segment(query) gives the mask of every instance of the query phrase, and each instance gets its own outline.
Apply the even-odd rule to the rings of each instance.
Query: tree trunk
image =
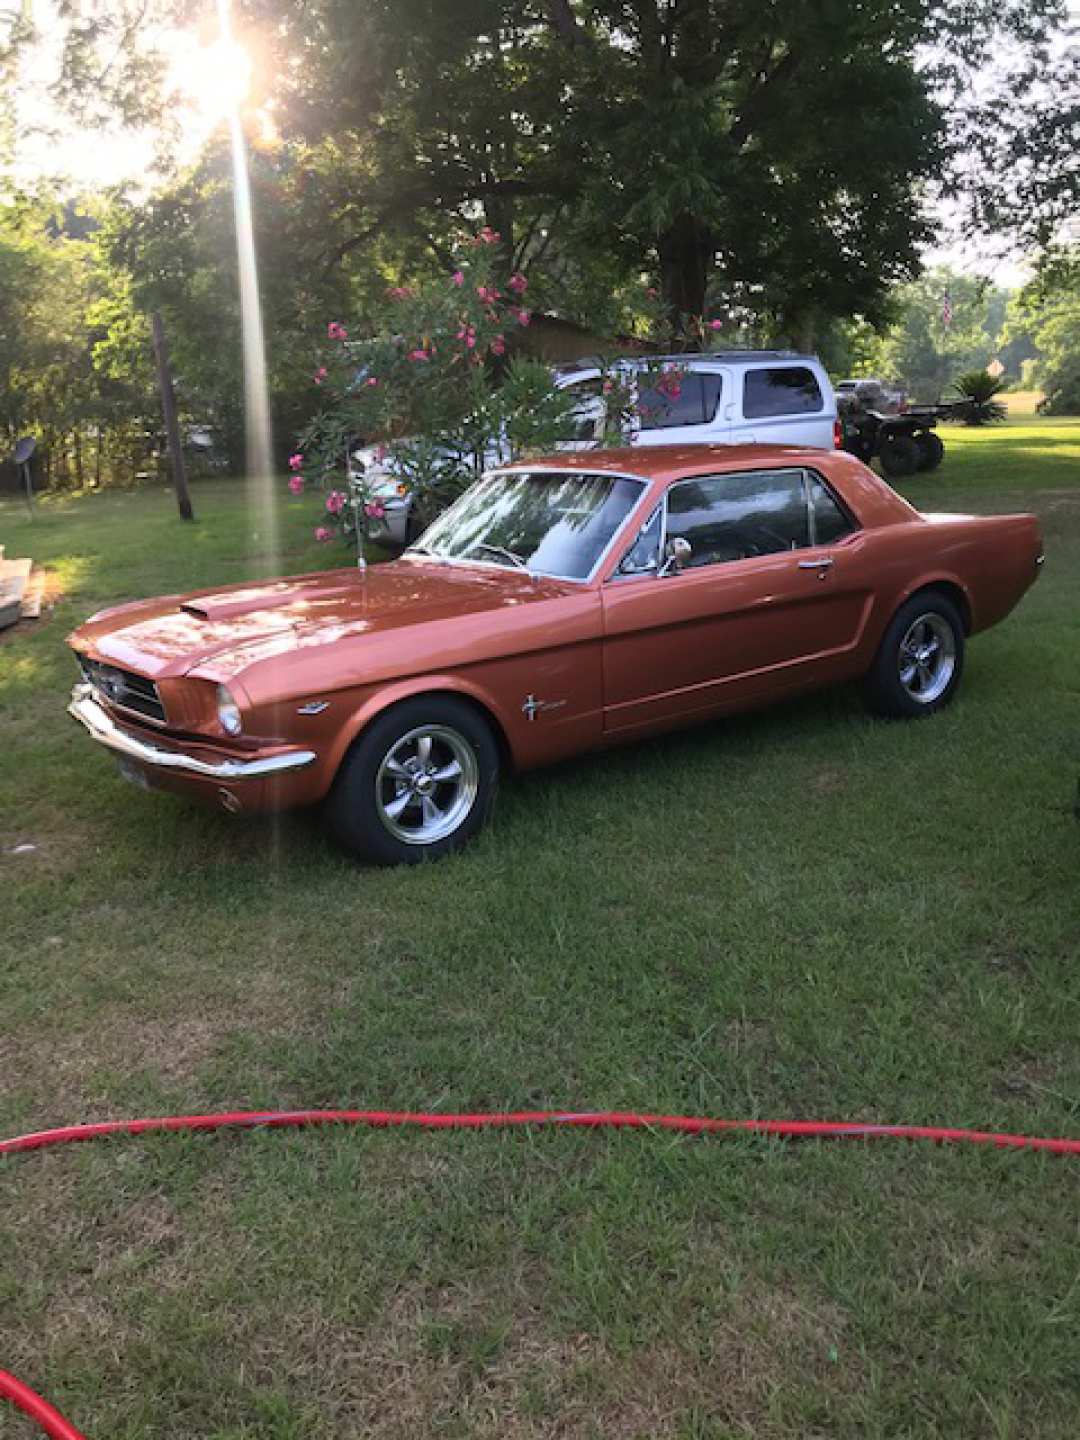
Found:
[[[173,383],[164,328],[160,313],[156,311],[152,315],[153,344],[157,366],[162,408],[174,486],[180,518],[186,522],[194,519],[184,464]]]
[[[94,483],[95,489],[100,488],[101,481],[102,465],[103,432],[100,424],[97,424],[95,434],[95,464]]]
[[[84,474],[81,427],[76,426],[73,432],[74,460],[77,485],[81,491],[84,487]]]
[[[684,315],[697,319],[704,314],[706,290],[715,255],[715,246],[712,238],[691,215],[683,215],[657,240],[660,265],[661,293],[671,313],[672,324],[677,325]]]

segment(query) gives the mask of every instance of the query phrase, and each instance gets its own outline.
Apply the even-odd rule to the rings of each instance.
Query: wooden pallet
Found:
[[[0,629],[13,625],[22,617],[24,600],[31,574],[32,564],[30,558],[16,560],[0,560]],[[37,596],[38,612],[40,614],[40,588]]]

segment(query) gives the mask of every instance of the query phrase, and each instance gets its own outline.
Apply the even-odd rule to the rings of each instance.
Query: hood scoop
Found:
[[[233,590],[216,595],[207,595],[183,602],[179,607],[182,612],[195,618],[212,623],[288,609],[293,613],[281,618],[290,623],[312,618],[322,604],[336,602],[344,596],[356,593],[353,586],[320,586],[317,591],[296,583],[280,582],[241,590]]]

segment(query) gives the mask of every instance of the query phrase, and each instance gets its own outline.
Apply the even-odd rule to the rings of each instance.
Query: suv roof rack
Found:
[[[570,374],[578,371],[597,368],[605,363],[629,363],[641,366],[690,361],[714,361],[720,363],[729,363],[747,360],[817,360],[815,355],[790,349],[729,349],[720,351],[696,352],[676,352],[661,354],[617,354],[607,357],[606,362],[599,356],[585,357],[554,366],[558,374]]]

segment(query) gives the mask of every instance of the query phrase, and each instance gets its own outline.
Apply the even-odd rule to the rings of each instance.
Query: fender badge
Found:
[[[299,707],[296,713],[305,716],[313,716],[321,713],[328,708],[329,702],[325,701],[313,701]]]
[[[554,701],[538,699],[530,693],[525,699],[521,707],[522,711],[530,722],[534,721],[538,713],[551,711],[564,707],[567,703],[566,699]]]

